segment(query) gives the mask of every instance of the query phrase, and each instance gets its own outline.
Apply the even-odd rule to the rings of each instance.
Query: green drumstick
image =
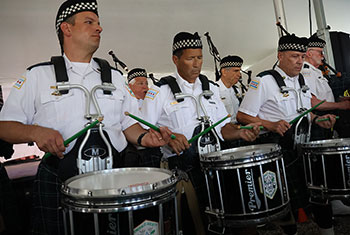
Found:
[[[129,116],[134,119],[149,127],[158,132],[160,132],[160,131],[159,127],[156,126],[138,117],[133,115],[128,112],[125,112],[125,115]],[[171,136],[171,139],[176,139],[176,137],[173,133]]]
[[[252,129],[255,127],[251,126],[241,126],[240,124],[239,129]],[[261,131],[264,127],[263,126],[259,126],[259,128]]]
[[[329,118],[324,118],[316,120],[316,122],[328,121],[331,119]],[[334,118],[338,119],[341,117],[337,116]]]
[[[220,120],[214,124],[210,126],[195,136],[193,137],[189,140],[188,141],[189,145],[190,144],[200,137],[201,136],[207,133],[212,129],[222,122],[226,119],[232,116],[230,114]]]
[[[74,140],[82,135],[88,131],[88,130],[97,125],[97,123],[101,122],[104,119],[101,117],[99,118],[87,126],[83,129],[78,132],[69,138],[64,141],[64,146],[66,146]],[[43,156],[43,160],[44,159],[52,155],[49,151],[48,153],[44,153],[46,154]]]
[[[311,112],[327,100],[324,100],[322,101],[313,107],[307,110],[301,114],[291,121],[288,123],[292,125],[293,124],[299,120],[301,118],[307,114]]]

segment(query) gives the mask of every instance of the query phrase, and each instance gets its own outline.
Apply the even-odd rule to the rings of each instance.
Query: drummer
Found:
[[[202,102],[210,118],[214,123],[226,116],[227,112],[224,105],[221,101],[218,88],[214,83],[208,80],[205,76],[200,74],[203,60],[202,49],[202,42],[198,33],[180,32],[174,36],[172,51],[173,53],[172,59],[177,69],[170,80],[175,83],[167,84],[169,77],[161,79],[157,86],[152,86],[146,95],[141,111],[145,119],[149,122],[162,126],[164,125],[174,132],[176,139],[170,141],[167,148],[162,148],[164,158],[168,160],[169,168],[172,169],[177,168],[186,171],[195,188],[196,192],[203,213],[206,202],[206,196],[204,176],[200,169],[198,154],[196,151],[196,144],[189,145],[188,139],[197,134],[200,129],[195,127],[201,123],[197,118],[196,107],[195,103],[191,97],[185,97],[183,101],[177,101],[174,97],[171,86],[177,85],[180,91],[186,94],[191,94],[197,98],[203,92],[202,85],[206,83],[213,94],[209,99],[202,97]],[[248,141],[254,141],[259,132],[258,127],[259,123],[254,124],[254,130],[240,130],[227,119],[215,128],[217,135],[222,139],[237,139],[242,138]],[[194,234],[192,221],[187,220],[183,221],[185,234]],[[203,110],[199,111],[203,116]]]
[[[322,104],[316,108],[318,114],[325,113],[329,111],[335,112],[337,110],[350,110],[350,100],[346,100],[338,102],[335,102],[334,95],[327,79],[323,76],[322,71],[317,68],[321,65],[324,58],[323,50],[326,44],[326,42],[320,38],[314,35],[309,38],[308,48],[302,70],[301,71],[305,79],[306,84],[310,87],[310,89],[312,96],[311,102],[313,107],[322,100],[327,100]],[[311,136],[312,140],[315,140],[327,138],[327,139],[332,138],[332,131],[322,129],[315,126],[312,130],[312,134]]]
[[[35,142],[42,151],[49,152],[54,155],[41,162],[34,184],[34,205],[33,234],[63,234],[62,214],[60,210],[60,197],[59,192],[62,182],[77,173],[76,160],[80,139],[72,143],[66,148],[63,141],[84,127],[88,120],[84,118],[84,107],[85,103],[83,91],[76,89],[72,89],[63,94],[59,94],[49,87],[56,85],[54,65],[50,62],[30,66],[14,85],[10,94],[0,114],[0,138],[11,143],[22,143]],[[61,5],[58,11],[55,23],[57,33],[63,55],[63,67],[59,68],[60,72],[67,75],[69,84],[80,84],[89,90],[93,87],[101,84],[101,73],[100,67],[92,57],[99,46],[102,29],[99,20],[96,0],[68,0]],[[112,82],[117,89],[109,93],[101,91],[97,96],[97,102],[100,107],[104,117],[104,129],[111,144],[114,149],[115,157],[122,155],[128,141],[134,144],[156,147],[168,143],[171,132],[167,128],[161,127],[161,134],[152,130],[148,131],[144,129],[132,119],[124,115],[125,111],[138,114],[136,99],[132,97],[128,91],[121,75],[115,70],[105,71],[111,73]],[[116,166],[120,165],[120,162],[115,161]]]
[[[303,208],[308,202],[307,192],[302,161],[298,158],[293,150],[293,141],[292,137],[293,129],[289,122],[295,118],[300,114],[297,110],[303,110],[311,108],[311,96],[310,91],[300,89],[303,83],[302,79],[298,79],[304,60],[308,42],[306,38],[300,38],[294,35],[283,36],[279,39],[278,48],[278,66],[272,71],[265,71],[257,75],[255,79],[251,81],[248,91],[244,98],[237,114],[237,120],[242,123],[261,122],[269,134],[263,134],[265,138],[259,138],[260,141],[273,142],[279,142],[283,148],[289,192],[291,200],[292,211],[295,216],[299,207]],[[329,118],[329,121],[319,122],[315,122],[320,126],[324,128],[332,128],[335,122],[335,116],[329,114],[319,117],[311,113],[311,119],[314,123],[318,118]],[[288,215],[285,219],[290,221],[282,227],[286,234],[297,234],[297,228],[293,217]],[[287,92],[281,92],[281,86],[285,86],[292,89]],[[277,135],[272,134],[277,133]]]

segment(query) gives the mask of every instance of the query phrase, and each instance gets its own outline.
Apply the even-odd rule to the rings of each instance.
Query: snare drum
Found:
[[[302,145],[304,161],[306,182],[312,197],[327,199],[350,199],[350,138],[345,139],[334,139],[314,141]]]
[[[207,189],[209,201],[209,205],[206,210],[206,214],[209,216],[210,224],[221,227],[240,227],[248,225],[258,224],[273,220],[283,216],[289,211],[289,197],[285,169],[280,146],[276,144],[263,144],[235,148],[211,153],[201,157],[201,165],[204,172],[207,185]]]
[[[178,234],[177,208],[176,201],[176,186],[177,180],[172,172],[164,169],[156,168],[121,168],[92,172],[67,179],[62,189],[62,203],[64,214],[64,226],[67,234],[143,234]]]

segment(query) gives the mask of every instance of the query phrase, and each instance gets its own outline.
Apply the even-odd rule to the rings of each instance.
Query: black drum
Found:
[[[248,225],[258,224],[273,220],[283,216],[289,211],[289,197],[286,178],[285,169],[280,146],[276,144],[263,144],[235,148],[212,153],[201,156],[201,165],[205,175],[209,201],[209,205],[206,210],[206,213],[209,217],[210,225],[222,227],[240,227]]]
[[[334,139],[315,141],[310,142],[302,145],[304,161],[306,182],[312,197],[327,199],[350,199],[350,138],[344,139]]]
[[[137,235],[144,234],[178,234],[176,191],[177,178],[170,171],[158,168],[120,168],[93,172],[73,177],[65,182],[62,191],[62,203],[64,210],[64,222],[66,234],[118,234],[122,235],[133,234]]]

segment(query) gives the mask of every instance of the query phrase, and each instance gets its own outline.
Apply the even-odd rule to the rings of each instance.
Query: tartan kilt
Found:
[[[33,192],[33,204],[32,227],[32,234],[44,234],[55,235],[64,234],[63,223],[63,217],[60,200],[60,191],[62,184],[57,174],[57,170],[47,165],[44,160],[39,164],[38,171],[36,177],[34,181]]]

